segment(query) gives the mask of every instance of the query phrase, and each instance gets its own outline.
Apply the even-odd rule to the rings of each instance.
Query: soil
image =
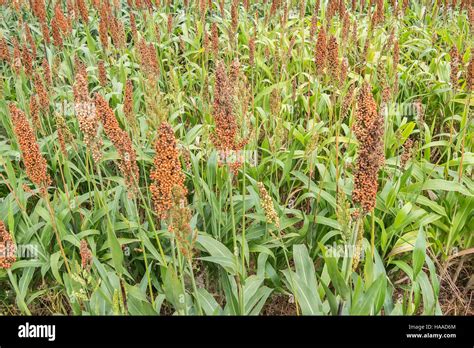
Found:
[[[289,296],[281,294],[273,294],[269,299],[262,310],[261,314],[265,316],[289,316],[296,315],[296,307],[294,302],[290,300]]]
[[[455,259],[455,262],[450,263],[442,275],[439,298],[439,302],[444,315],[474,315],[474,257],[467,255],[463,258]]]

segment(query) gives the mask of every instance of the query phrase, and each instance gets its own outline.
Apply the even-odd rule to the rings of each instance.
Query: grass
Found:
[[[395,9],[392,1],[347,2],[330,17],[335,2],[322,1],[316,13],[314,1],[248,1],[198,2],[168,1],[158,5],[153,1],[112,1],[98,10],[94,1],[33,0],[0,5],[0,33],[10,56],[0,62],[2,84],[0,103],[0,216],[17,247],[16,262],[9,268],[0,269],[0,309],[3,314],[140,315],[257,315],[261,314],[336,315],[402,315],[468,313],[451,307],[470,308],[472,295],[474,122],[472,116],[474,101],[468,72],[473,66],[472,24],[465,2],[452,9],[437,1],[408,1],[406,9]],[[373,209],[365,210],[352,195],[364,144],[355,130],[365,115],[360,95],[365,82],[377,108],[373,116],[382,118],[379,143],[385,159],[371,180],[377,188]],[[104,97],[118,123],[118,138],[110,132],[105,116],[96,120],[101,160],[97,159],[85,135],[73,90],[84,64],[87,84],[79,95],[93,111],[95,93]],[[25,169],[26,150],[21,148],[8,107],[13,102],[28,118],[52,183],[47,186],[34,184]],[[162,217],[151,189],[153,169],[162,174],[160,197],[171,201]],[[338,43],[323,60],[317,43],[322,27]],[[48,93],[36,121],[30,102],[32,96],[41,96],[35,73]],[[154,148],[164,123],[169,124],[177,144]],[[130,183],[124,172],[135,152],[138,173]],[[132,81],[132,116],[126,114],[126,81]],[[167,150],[178,165],[169,168],[166,156],[156,155]],[[75,6],[76,2],[87,7],[87,23]],[[99,61],[105,65],[106,83],[100,83]],[[46,43],[43,22],[56,37]],[[347,76],[340,72],[342,60],[347,58]],[[451,52],[454,45],[459,53],[457,66]],[[186,190],[184,198],[175,193],[177,185]],[[16,40],[21,59],[14,59]],[[99,27],[100,22],[108,23],[107,33]],[[47,59],[51,82],[42,62]],[[91,255],[81,252],[81,240]],[[373,24],[373,14],[384,15]],[[399,60],[393,49],[399,44]],[[61,26],[60,11],[67,22]],[[444,294],[453,292],[455,302]],[[184,183],[176,179],[182,171]],[[28,55],[33,62],[28,72]]]

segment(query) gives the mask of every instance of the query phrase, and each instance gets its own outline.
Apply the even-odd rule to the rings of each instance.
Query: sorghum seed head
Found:
[[[170,13],[168,16],[167,29],[169,34],[171,34],[173,29],[173,15]]]
[[[34,85],[36,92],[38,96],[39,105],[42,111],[46,113],[48,112],[49,108],[49,98],[48,93],[39,74],[35,74],[34,79]]]
[[[77,7],[82,19],[85,24],[88,24],[88,9],[85,0],[76,0]]]
[[[330,74],[333,79],[337,82],[339,81],[339,75],[340,71],[339,66],[339,48],[336,37],[332,35],[329,39],[327,51],[327,62]]]
[[[181,185],[176,185],[171,189],[172,201],[172,205],[169,211],[168,219],[169,221],[168,230],[173,234],[177,241],[178,246],[183,255],[189,259],[191,259],[195,240],[197,235],[193,233],[190,225],[191,215],[191,211],[188,205],[186,196],[187,192]]]
[[[450,73],[450,78],[453,90],[454,88],[455,90],[458,84],[458,77],[459,67],[458,69],[459,63],[459,53],[457,48],[456,45],[453,45],[450,51],[451,60],[450,63],[451,70]]]
[[[25,70],[25,73],[29,76],[31,76],[33,72],[33,58],[30,53],[30,52],[27,47],[26,42],[23,46],[21,53],[21,61],[23,66]]]
[[[13,264],[16,260],[16,246],[13,240],[11,235],[9,234],[3,221],[0,220],[0,269],[9,269]]]
[[[25,22],[24,28],[25,32],[26,40],[29,44],[32,52],[32,56],[35,57],[37,56],[37,51],[35,42],[32,36],[31,31],[28,25]]]
[[[219,49],[219,38],[218,29],[216,23],[212,23],[211,26],[211,39],[213,52],[215,56],[217,56]]]
[[[52,78],[50,66],[46,57],[44,57],[42,63],[44,79],[47,86],[51,86],[52,82]]]
[[[16,134],[26,169],[26,174],[33,183],[44,188],[51,183],[51,179],[47,172],[47,163],[45,159],[42,155],[34,133],[24,113],[12,103],[9,106],[9,107],[15,134]]]
[[[57,2],[55,7],[54,10],[54,18],[58,27],[59,30],[63,36],[68,34],[69,30],[69,23],[62,11],[60,2]]]
[[[152,181],[150,188],[155,210],[160,219],[164,219],[168,217],[169,210],[172,206],[172,191],[175,186],[178,186],[186,192],[184,184],[185,179],[179,159],[179,152],[177,146],[177,142],[172,128],[168,123],[164,122],[159,127],[155,144],[155,149],[154,168],[151,172],[150,176]]]
[[[37,95],[34,94],[30,96],[30,115],[33,122],[33,127],[37,130],[41,128],[41,122],[39,116],[39,107],[37,99]]]
[[[233,60],[229,75],[222,61],[218,62],[216,73],[214,96],[213,113],[216,127],[215,131],[212,135],[212,140],[216,148],[220,153],[221,159],[228,160],[231,154],[235,154],[243,148],[247,141],[246,139],[239,141],[238,136],[239,127],[238,127],[235,115],[234,108],[235,87],[238,81],[239,69],[239,64],[237,60]],[[237,158],[231,166],[235,174],[240,164],[240,160]]]
[[[231,10],[231,20],[232,32],[234,32],[235,34],[238,25],[239,13],[239,0],[234,0],[232,1]]]
[[[467,90],[471,92],[474,91],[474,50],[472,50],[471,53],[471,58],[467,68],[467,72],[466,76],[467,82]]]
[[[97,164],[102,156],[101,149],[102,145],[102,141],[98,135],[99,121],[93,100],[90,98],[88,89],[87,74],[82,64],[76,64],[77,70],[74,87],[73,86],[75,112],[79,122],[79,126],[84,136],[84,141],[86,145],[92,153],[92,157]]]
[[[359,226],[358,231],[356,231],[357,235],[354,253],[353,257],[352,270],[352,271],[356,271],[360,262],[361,254],[363,237],[364,227],[363,223],[360,223]]]
[[[0,39],[0,60],[6,61],[9,62],[10,60],[10,54],[9,50],[8,45],[5,38],[2,36]]]
[[[108,103],[100,94],[95,94],[95,104],[98,115],[104,127],[104,130],[107,136],[115,147],[120,157],[120,161],[118,165],[127,186],[130,190],[129,193],[132,194],[136,193],[138,187],[137,183],[139,179],[139,171],[136,159],[136,153],[133,147],[132,142],[127,132],[121,129],[113,111],[110,107]]]
[[[21,56],[21,52],[18,41],[17,42],[16,38],[13,38],[12,43],[13,41],[13,57],[12,68],[17,75],[20,74],[21,69],[22,65]]]
[[[98,65],[98,76],[100,85],[103,87],[107,85],[107,78],[105,64],[103,60],[99,60]]]
[[[249,62],[250,66],[254,66],[255,54],[255,35],[252,35],[249,41]]]
[[[257,186],[259,190],[260,199],[260,203],[265,213],[267,223],[270,224],[274,224],[277,229],[281,228],[280,227],[280,224],[279,217],[275,210],[273,202],[264,185],[262,182],[257,182]]]
[[[138,34],[137,29],[135,17],[133,13],[134,12],[130,12],[130,24],[132,35],[134,42],[137,42],[138,38]]]
[[[326,32],[323,26],[322,26],[319,31],[317,39],[316,47],[315,52],[315,61],[318,73],[318,75],[322,73],[326,65],[327,49],[327,41]]]
[[[51,22],[52,30],[52,34],[55,47],[56,46],[61,49],[63,46],[63,41],[59,27],[59,26],[55,17],[54,17]]]
[[[81,265],[83,269],[89,270],[92,264],[92,253],[89,249],[87,242],[84,238],[80,242],[80,247]]]
[[[378,172],[384,160],[383,143],[384,124],[383,119],[377,111],[377,106],[373,97],[371,88],[369,84],[365,83],[362,87],[358,97],[356,115],[356,120],[354,126],[354,132],[359,142],[358,158],[356,165],[356,171],[354,175],[354,188],[352,196],[354,202],[360,204],[366,213],[373,210],[375,206],[377,189],[378,189]]]
[[[353,102],[354,96],[354,92],[355,88],[354,84],[351,84],[344,98],[343,103],[341,109],[341,118],[343,119],[346,117],[349,110],[350,109]]]
[[[414,143],[412,139],[408,138],[403,145],[403,152],[401,156],[400,164],[401,168],[405,168],[406,163],[410,160],[413,154],[413,147]]]
[[[56,120],[58,139],[60,146],[61,151],[65,157],[67,156],[67,152],[66,143],[71,143],[73,140],[73,136],[71,132],[69,130],[66,124],[64,117],[59,114],[56,114],[55,118]]]

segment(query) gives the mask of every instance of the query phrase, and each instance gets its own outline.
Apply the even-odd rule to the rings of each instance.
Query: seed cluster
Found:
[[[255,39],[256,41],[255,35],[252,35],[249,41],[249,64],[250,66],[254,66],[255,54]]]
[[[75,111],[79,124],[79,126],[84,136],[84,141],[86,145],[90,150],[93,158],[96,163],[98,163],[102,156],[101,149],[102,145],[102,141],[98,135],[99,121],[93,101],[89,95],[87,77],[85,70],[80,64],[78,67],[73,89],[74,93]]]
[[[152,42],[147,44],[145,40],[141,39],[139,43],[139,47],[138,48],[140,56],[140,63],[144,73],[148,75],[148,74],[158,76],[160,72],[156,50]]]
[[[400,164],[401,168],[405,168],[406,165],[411,158],[413,154],[413,147],[414,143],[412,139],[408,138],[403,145],[403,152],[401,156]]]
[[[139,177],[139,171],[136,159],[136,154],[132,144],[132,142],[127,132],[121,129],[112,109],[110,107],[108,103],[100,94],[95,94],[95,104],[98,115],[104,127],[104,131],[115,147],[118,152],[120,157],[120,161],[118,165],[121,172],[124,177],[125,182],[131,193],[137,192],[137,184]]]
[[[326,65],[327,49],[327,39],[326,32],[324,28],[325,27],[321,27],[318,34],[315,52],[315,61],[318,74],[322,74],[323,70],[324,70]]]
[[[36,92],[38,98],[39,106],[42,112],[47,113],[49,110],[49,96],[47,91],[39,74],[35,74],[34,81],[34,85]]]
[[[343,100],[342,106],[341,109],[341,118],[345,118],[350,109],[352,104],[353,104],[354,97],[355,85],[353,84],[351,84]]]
[[[259,182],[258,181],[257,186],[259,190],[260,199],[260,203],[265,213],[267,223],[270,224],[274,224],[278,230],[280,226],[280,222],[279,217],[275,210],[272,199],[266,189],[263,183]]]
[[[52,21],[51,22],[52,29],[52,33],[54,45],[60,49],[62,49],[63,45],[63,40],[56,17],[53,17]]]
[[[384,123],[382,116],[377,111],[377,106],[373,97],[371,87],[368,83],[365,83],[360,91],[357,102],[356,118],[354,126],[354,132],[359,142],[358,157],[356,165],[356,171],[354,175],[354,189],[352,195],[353,201],[360,204],[366,213],[374,210],[378,185],[378,172],[384,161],[383,143]]]
[[[178,247],[183,255],[190,259],[192,258],[192,252],[197,234],[193,232],[190,225],[191,215],[191,211],[188,205],[186,195],[186,191],[181,185],[175,185],[172,190],[172,205],[168,215],[169,222],[168,229],[175,237],[178,243]]]
[[[76,3],[78,11],[82,19],[85,24],[88,24],[89,20],[88,19],[88,8],[86,4],[85,0],[76,0]]]
[[[398,66],[400,57],[399,44],[398,40],[395,40],[393,50],[393,60],[394,78],[392,96],[396,99],[398,92],[398,78],[399,80],[398,73]]]
[[[358,230],[356,231],[357,235],[354,253],[353,257],[352,270],[356,271],[360,262],[361,257],[362,245],[363,237],[364,227],[363,223],[360,223]]]
[[[15,73],[15,74],[19,75],[22,67],[22,63],[21,52],[19,44],[16,38],[13,38],[12,42],[13,44],[13,57],[12,68]]]
[[[83,269],[90,269],[90,268],[92,264],[92,252],[89,250],[87,242],[84,238],[80,242],[80,251],[81,261],[81,265]]]
[[[31,33],[31,31],[28,25],[25,22],[24,27],[24,28],[26,39],[26,40],[30,46],[33,58],[34,57],[36,57],[37,53],[36,45]]]
[[[43,73],[45,82],[47,86],[51,86],[52,82],[52,78],[50,66],[46,57],[44,57],[42,63]]]
[[[215,82],[213,113],[216,126],[215,131],[212,135],[212,140],[216,149],[220,152],[221,160],[228,161],[231,155],[236,155],[245,145],[248,139],[238,140],[238,136],[239,128],[235,117],[234,106],[235,87],[239,73],[239,63],[236,59],[232,64],[229,74],[227,72],[224,64],[221,60],[217,66]],[[241,160],[237,158],[230,164],[235,174],[241,164]]]
[[[105,86],[107,85],[107,78],[105,64],[103,60],[100,60],[98,63],[98,73],[99,81],[100,85],[104,87]]]
[[[339,54],[338,49],[339,51],[337,40],[335,36],[330,36],[327,49],[327,62],[329,70],[330,76],[337,82],[339,82],[339,77],[340,79],[339,72],[340,72],[339,65]]]
[[[474,90],[474,49],[472,49],[471,52],[471,58],[469,64],[467,68],[466,81],[467,79],[467,90],[471,92],[473,92]]]
[[[127,80],[125,88],[123,109],[129,123],[130,124],[135,124],[134,116],[133,111],[133,84],[131,80]]]
[[[10,60],[10,54],[9,50],[8,45],[5,38],[2,36],[0,39],[0,60],[9,62]]]
[[[4,223],[0,219],[0,269],[10,269],[13,264],[16,260],[16,246],[13,241],[12,237],[8,232]]]
[[[57,2],[54,11],[54,18],[57,24],[59,31],[63,37],[69,34],[72,29],[72,27],[69,21],[65,16],[62,11],[60,2]]]
[[[26,75],[31,76],[33,72],[33,58],[26,44],[27,43],[25,43],[22,48],[21,53],[21,62],[26,74]]]
[[[215,57],[216,56],[218,55],[219,46],[219,42],[218,37],[219,37],[218,30],[216,23],[213,22],[211,25],[211,37],[212,49]]]
[[[51,179],[47,172],[47,162],[40,152],[39,146],[37,142],[36,137],[23,111],[19,110],[12,102],[9,106],[12,122],[14,126],[14,131],[16,136],[22,153],[27,175],[33,183],[44,188],[51,183]]]
[[[36,95],[31,95],[30,98],[30,116],[32,120],[34,128],[37,130],[41,129],[41,123],[39,115],[39,107]]]
[[[153,183],[150,185],[150,189],[156,213],[160,219],[164,219],[168,217],[169,210],[172,206],[172,191],[175,186],[181,187],[186,192],[184,184],[185,177],[182,171],[181,164],[179,160],[179,152],[177,146],[177,142],[172,128],[168,123],[164,122],[159,126],[155,147],[154,168],[151,172],[150,176]]]

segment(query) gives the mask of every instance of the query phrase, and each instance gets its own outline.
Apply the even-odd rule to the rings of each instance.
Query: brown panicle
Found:
[[[132,142],[127,132],[121,129],[113,111],[110,107],[108,103],[100,94],[95,94],[95,104],[98,115],[104,127],[104,131],[116,149],[120,157],[120,160],[118,165],[127,186],[130,190],[129,193],[136,193],[138,188],[139,172],[138,166],[136,160],[136,154],[133,148]]]
[[[234,112],[234,98],[235,92],[234,87],[237,82],[239,71],[239,64],[237,60],[234,60],[229,73],[227,73],[224,63],[220,61],[217,66],[216,73],[214,95],[213,114],[216,126],[215,131],[211,136],[214,145],[219,152],[221,160],[228,161],[231,154],[236,155],[245,145],[248,139],[238,140],[238,133],[239,129]],[[240,158],[236,158],[230,165],[235,175],[241,163]]]
[[[11,235],[9,234],[3,221],[0,220],[0,269],[9,269],[13,264],[16,260],[16,246],[13,240]]]
[[[315,61],[318,74],[320,74],[321,75],[326,65],[327,49],[327,41],[326,32],[323,26],[322,26],[319,31],[317,39],[316,47],[315,52]]]
[[[187,190],[179,185],[175,185],[172,189],[171,193],[172,197],[172,205],[170,209],[168,218],[169,222],[168,228],[169,232],[173,234],[177,241],[177,244],[182,254],[189,259],[192,259],[194,245],[197,234],[193,233],[190,225],[190,221],[192,216],[186,197]]]
[[[353,127],[356,136],[359,142],[358,156],[356,164],[356,170],[354,176],[354,189],[352,195],[353,201],[361,205],[365,213],[371,212],[375,207],[378,184],[378,172],[384,161],[383,135],[384,133],[384,122],[382,117],[377,111],[377,106],[373,97],[371,87],[367,82],[362,87],[358,97],[355,123]]]
[[[51,179],[47,171],[47,164],[46,160],[42,155],[34,133],[23,111],[19,110],[12,102],[9,107],[15,134],[17,138],[22,155],[24,164],[26,168],[26,173],[30,180],[36,185],[42,188],[46,188],[51,183]]]
[[[77,71],[73,88],[74,96],[74,104],[75,112],[79,122],[79,126],[84,136],[84,141],[86,145],[92,153],[92,157],[97,164],[102,156],[101,149],[102,145],[102,141],[98,135],[99,122],[93,100],[90,98],[88,89],[87,74],[83,65],[78,62],[76,66]]]
[[[154,205],[155,211],[160,219],[168,218],[169,210],[172,206],[172,191],[175,186],[179,187],[186,193],[186,189],[184,185],[185,177],[182,171],[181,164],[179,160],[179,152],[177,146],[177,142],[172,128],[168,123],[164,122],[159,127],[155,144],[155,149],[154,168],[151,172],[150,177],[152,181],[150,188]]]

